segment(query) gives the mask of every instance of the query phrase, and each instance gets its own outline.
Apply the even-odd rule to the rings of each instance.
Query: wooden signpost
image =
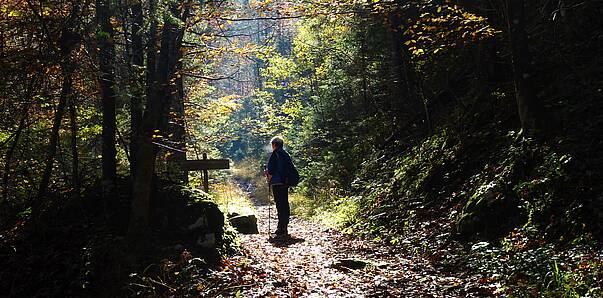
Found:
[[[209,188],[208,174],[208,170],[225,169],[229,169],[229,159],[207,159],[207,154],[203,153],[203,160],[187,160],[181,162],[181,166],[182,170],[187,171],[194,171],[203,170],[203,187],[205,192],[208,192]]]

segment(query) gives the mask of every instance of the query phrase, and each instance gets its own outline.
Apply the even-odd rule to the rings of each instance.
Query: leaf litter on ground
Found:
[[[494,296],[492,289],[487,285],[479,283],[479,279],[475,276],[441,271],[434,267],[427,258],[415,255],[399,247],[364,239],[326,227],[319,223],[292,216],[289,228],[289,237],[275,240],[269,237],[268,224],[269,207],[272,229],[276,224],[277,220],[275,207],[256,204],[256,213],[260,233],[251,235],[239,235],[242,248],[241,255],[225,258],[222,271],[213,273],[214,277],[221,276],[226,285],[222,291],[214,292],[215,296],[266,297],[483,297]]]

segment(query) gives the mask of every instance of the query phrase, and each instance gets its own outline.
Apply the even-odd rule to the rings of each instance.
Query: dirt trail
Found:
[[[475,281],[468,283],[457,277],[449,276],[435,269],[424,259],[409,257],[407,253],[390,246],[360,239],[303,219],[293,216],[289,228],[291,238],[285,241],[268,242],[268,206],[257,206],[258,225],[261,234],[240,236],[245,255],[226,260],[234,267],[240,267],[242,262],[247,269],[239,272],[241,297],[482,297],[487,296],[487,289],[475,287]],[[365,260],[369,264],[361,269],[350,269],[340,262],[346,259]],[[271,229],[275,229],[277,219],[273,205],[271,215]]]

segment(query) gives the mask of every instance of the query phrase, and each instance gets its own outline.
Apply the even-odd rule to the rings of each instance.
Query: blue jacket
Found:
[[[291,158],[289,154],[282,148],[278,148],[273,151],[269,159],[267,167],[268,172],[272,177],[270,181],[271,185],[285,184],[286,172],[287,167],[291,162]]]

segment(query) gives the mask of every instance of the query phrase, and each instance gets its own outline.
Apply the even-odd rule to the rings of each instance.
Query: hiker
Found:
[[[269,183],[272,188],[273,195],[277,209],[278,221],[277,229],[275,232],[276,235],[288,235],[287,227],[289,222],[290,212],[290,208],[288,200],[288,190],[289,186],[287,182],[287,173],[290,167],[294,167],[292,163],[290,155],[283,149],[284,142],[282,137],[277,136],[271,139],[272,153],[268,162],[265,174]]]

